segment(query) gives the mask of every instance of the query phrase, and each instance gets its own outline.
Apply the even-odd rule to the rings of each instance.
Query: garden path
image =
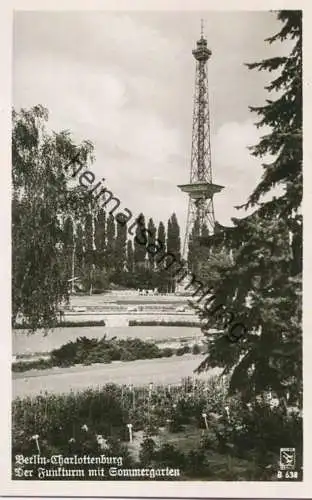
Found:
[[[188,354],[180,357],[163,358],[150,360],[139,360],[128,362],[114,362],[110,364],[99,364],[88,366],[78,366],[67,368],[55,368],[47,370],[32,370],[31,372],[13,373],[13,398],[39,394],[41,392],[64,393],[82,390],[92,387],[98,387],[108,383],[125,384],[131,384],[139,386],[145,385],[151,382],[155,384],[179,384],[182,378],[193,376],[193,372],[204,357],[200,355],[196,355]],[[211,376],[220,372],[220,369],[212,369],[201,375],[200,378],[206,378]]]

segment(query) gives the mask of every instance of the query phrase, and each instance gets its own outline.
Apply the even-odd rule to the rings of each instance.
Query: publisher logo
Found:
[[[283,470],[291,470],[295,469],[296,463],[296,457],[295,448],[280,448],[280,469]]]

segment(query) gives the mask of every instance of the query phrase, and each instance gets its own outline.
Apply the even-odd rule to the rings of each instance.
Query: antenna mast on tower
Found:
[[[191,167],[189,184],[179,185],[180,189],[188,194],[189,198],[187,220],[183,249],[183,259],[187,257],[190,236],[196,220],[199,237],[203,235],[205,230],[212,233],[214,229],[215,221],[213,201],[214,194],[221,191],[224,187],[212,183],[211,149],[210,146],[210,124],[208,86],[208,61],[212,54],[207,45],[207,41],[204,35],[204,22],[201,18],[201,35],[196,44],[196,48],[192,52],[196,62],[195,88],[193,114],[192,135]]]

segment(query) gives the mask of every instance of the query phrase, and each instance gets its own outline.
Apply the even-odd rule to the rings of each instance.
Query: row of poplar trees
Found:
[[[162,292],[169,292],[174,291],[175,283],[170,274],[163,270],[163,264],[158,262],[153,253],[147,252],[146,246],[142,244],[142,237],[137,228],[138,238],[128,236],[128,226],[117,223],[113,214],[109,215],[101,208],[95,216],[89,212],[83,219],[75,222],[71,216],[66,217],[64,231],[64,249],[67,266],[68,279],[74,276],[79,278],[79,284],[92,293],[104,291],[113,283],[120,286],[143,289],[156,289]],[[157,227],[151,217],[146,224],[144,214],[141,213],[139,217],[142,225],[149,230],[148,244],[153,242],[156,238],[163,243],[163,248],[173,253],[179,258],[181,249],[180,229],[177,218],[174,212],[168,220],[166,227],[161,220]]]
[[[131,238],[127,233],[127,227],[116,222],[114,217],[104,212],[83,187],[73,182],[71,168],[67,168],[79,152],[80,162],[88,169],[94,160],[94,145],[89,141],[83,141],[79,144],[74,143],[69,130],[58,133],[47,131],[48,110],[39,104],[29,109],[13,110],[12,117],[12,321],[14,326],[18,317],[23,317],[32,330],[48,327],[56,321],[59,304],[68,301],[71,292],[78,288],[87,293],[106,290],[113,284],[125,287],[145,289],[157,289],[161,292],[173,292],[175,287],[175,281],[147,251],[145,246],[135,241],[135,233]],[[152,219],[147,220],[146,226],[152,234],[162,242],[164,249],[174,253],[179,260],[181,247],[180,230],[176,215],[172,214],[166,224],[160,222],[157,228]],[[141,213],[141,223],[146,221]]]

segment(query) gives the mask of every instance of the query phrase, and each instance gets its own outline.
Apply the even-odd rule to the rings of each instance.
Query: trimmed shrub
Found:
[[[173,356],[174,352],[174,350],[173,349],[169,347],[166,347],[161,350],[161,357],[169,357]]]
[[[90,321],[67,321],[59,322],[55,324],[51,325],[51,328],[56,328],[75,327],[85,327],[102,326],[106,326],[104,320],[96,320],[92,321],[88,320]],[[12,327],[16,330],[22,329],[26,330],[30,330],[30,326],[27,324],[23,323],[21,324],[16,324]]]
[[[194,344],[192,348],[192,354],[197,355],[201,353],[201,349],[199,345],[198,344]]]
[[[137,359],[150,359],[159,358],[163,356],[171,356],[174,352],[169,348],[161,349],[154,343],[141,340],[136,338],[120,339],[113,338],[108,340],[105,334],[101,339],[82,337],[77,338],[75,342],[71,341],[58,348],[51,351],[51,358],[47,360],[42,359],[34,361],[19,361],[12,364],[12,370],[18,372],[34,369],[39,369],[50,368],[54,366],[63,367],[68,367],[77,364],[89,365],[93,363],[108,363],[119,360],[124,361],[133,361]]]
[[[195,321],[179,320],[174,321],[156,320],[151,320],[147,321],[141,320],[129,320],[129,326],[170,326],[191,327],[200,327],[200,323]]]
[[[191,350],[190,346],[186,345],[180,347],[176,350],[176,354],[177,356],[181,356],[183,355],[191,352]]]
[[[25,361],[19,361],[12,364],[12,371],[15,372],[22,372],[26,370],[36,369],[40,370],[43,369],[47,369],[53,367],[53,363],[51,359],[44,359],[40,359],[31,361],[23,362]]]

